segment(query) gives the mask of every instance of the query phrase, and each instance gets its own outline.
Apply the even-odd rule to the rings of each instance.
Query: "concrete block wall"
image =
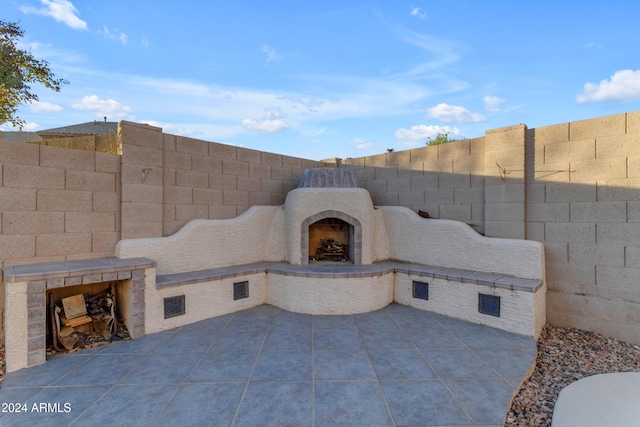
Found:
[[[120,240],[120,156],[106,153],[4,141],[0,145],[0,267],[11,265],[82,258],[110,256],[116,243]]]
[[[163,141],[163,169],[162,182],[164,190],[163,195],[163,236],[173,234],[189,221],[195,219],[226,219],[236,217],[254,205],[282,205],[288,192],[296,187],[304,169],[319,166],[319,162],[293,157],[165,134]]]
[[[163,235],[163,134],[161,128],[128,122],[119,122],[119,135],[122,146],[121,164],[122,172],[122,203],[121,207],[122,221],[122,231],[121,238],[159,237]]]
[[[484,170],[485,166],[484,137],[444,144],[359,158],[351,158],[343,160],[341,166],[354,169],[360,185],[370,192],[374,205],[385,206],[404,206],[416,211],[425,211],[435,218],[456,220],[468,223],[480,232],[484,232]]]
[[[123,150],[121,155],[81,149],[3,141],[0,145],[0,266],[64,260],[68,259],[112,256],[115,245],[121,238],[156,237],[171,234],[191,219],[219,219],[235,217],[252,205],[282,205],[288,191],[296,187],[304,169],[320,166],[320,162],[187,138],[163,133],[161,128],[129,122],[120,122],[118,137]]]
[[[526,125],[520,125],[487,131],[485,138],[485,181],[484,185],[485,199],[485,232],[486,236],[525,239],[525,154]]]
[[[527,238],[543,242],[545,246],[548,290],[547,301],[547,319],[550,324],[576,327],[597,332],[635,343],[640,343],[640,261],[637,255],[640,251],[640,169],[640,112],[628,113],[532,129],[527,132],[528,161],[530,170],[526,186],[526,220]]]

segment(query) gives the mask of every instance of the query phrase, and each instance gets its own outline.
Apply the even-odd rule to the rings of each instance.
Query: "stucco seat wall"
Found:
[[[164,287],[158,286],[149,282],[145,296],[145,323],[147,327],[147,334],[168,330],[176,327],[254,307],[265,303],[267,290],[267,274],[263,271],[251,274],[240,274],[225,278],[205,280],[185,285]],[[177,296],[185,296],[185,314],[180,316],[164,318],[164,299]],[[233,301],[233,283],[247,281],[251,284],[248,298]]]
[[[284,250],[272,237],[282,233],[273,229],[275,213],[283,208],[276,206],[254,206],[235,218],[222,220],[192,220],[174,234],[166,237],[131,239],[122,240],[116,245],[115,253],[118,258],[131,258],[143,253],[158,263],[157,271],[158,275],[186,272],[263,261],[267,258],[271,261],[284,261],[283,257],[279,259],[274,255],[284,256]],[[266,255],[267,250],[271,256]]]
[[[155,281],[159,297],[186,295],[188,317],[163,320],[158,305],[155,318],[148,321],[151,325],[169,324],[173,327],[246,308],[255,304],[266,303],[295,312],[320,315],[362,313],[383,308],[393,301],[405,305],[534,337],[538,336],[544,323],[545,295],[546,287],[542,279],[532,279],[451,268],[392,262],[382,262],[364,266],[337,264],[294,265],[286,263],[265,262],[158,276]],[[500,297],[503,302],[500,317],[478,313],[478,294],[487,294]],[[232,283],[249,280],[250,299],[232,300]],[[412,287],[413,281],[428,282],[429,296],[427,300],[414,298]],[[212,292],[216,294],[213,299],[206,297]]]
[[[466,224],[458,221],[422,218],[408,208],[385,206],[376,208],[383,214],[392,258],[399,261],[452,268],[457,268],[490,273],[498,273],[527,278],[544,279],[544,248],[541,243],[534,241],[486,237],[479,234]]]
[[[372,277],[354,278],[327,278],[321,279],[309,277],[300,277],[278,274],[270,274],[267,292],[267,303],[297,313],[321,315],[344,315],[370,312],[385,307],[393,302],[394,274],[392,270],[384,274]]]

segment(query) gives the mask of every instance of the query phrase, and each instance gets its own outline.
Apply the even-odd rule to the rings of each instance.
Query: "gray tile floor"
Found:
[[[112,425],[117,426],[400,426],[501,425],[512,393],[535,360],[536,347],[534,339],[398,305],[369,313],[343,316],[315,316],[292,313],[270,306],[263,306],[203,321],[169,331],[68,355],[57,355],[42,365],[7,374],[0,390],[0,426]]]

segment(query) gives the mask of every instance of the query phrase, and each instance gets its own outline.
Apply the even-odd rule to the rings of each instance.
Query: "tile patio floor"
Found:
[[[231,426],[431,426],[502,425],[511,395],[535,360],[536,348],[534,339],[395,304],[371,313],[341,316],[315,316],[292,313],[267,305],[255,308],[203,321],[172,330],[73,354],[55,356],[42,365],[7,374],[0,390],[1,404],[26,403],[27,413],[0,413],[1,426]],[[33,412],[33,403],[59,404],[61,412]]]

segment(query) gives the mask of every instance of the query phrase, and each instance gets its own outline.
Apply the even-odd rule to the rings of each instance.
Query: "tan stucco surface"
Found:
[[[268,286],[267,303],[290,311],[307,314],[326,315],[354,314],[373,311],[384,307],[393,302],[393,290],[394,274],[390,273],[381,276],[358,278],[314,278],[296,277],[281,275],[270,275]]]
[[[539,279],[544,278],[544,258],[543,245],[538,242],[514,239],[490,238],[480,235],[464,223],[458,221],[421,218],[408,208],[387,206],[378,208],[384,216],[392,259],[422,264],[504,274],[522,277]]]
[[[307,218],[319,212],[330,210],[336,210],[358,219],[362,226],[362,241],[373,242],[375,222],[373,205],[369,194],[366,190],[358,188],[298,188],[288,193],[284,206],[285,216],[285,234],[287,254],[287,261],[292,264],[300,264],[302,250],[301,245],[301,224]],[[362,244],[362,264],[371,264],[373,260],[372,245]]]
[[[274,258],[274,254],[281,254],[282,250],[277,248],[278,244],[272,237],[279,235],[278,230],[271,230],[277,225],[273,219],[280,207],[272,206],[254,206],[235,218],[222,220],[192,220],[176,233],[168,237],[129,239],[120,241],[116,246],[115,253],[118,258],[136,257],[135,253],[147,253],[148,257],[157,261],[157,274],[169,274],[263,261],[267,258],[267,245],[269,249],[269,258]],[[284,261],[284,259],[268,259],[274,261]]]

